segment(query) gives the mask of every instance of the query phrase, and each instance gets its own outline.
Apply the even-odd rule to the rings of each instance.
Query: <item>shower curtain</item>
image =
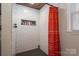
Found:
[[[56,7],[49,7],[49,14],[48,27],[48,55],[51,56],[60,56],[61,55],[60,52],[60,43],[59,30],[59,25],[58,12],[58,8]]]

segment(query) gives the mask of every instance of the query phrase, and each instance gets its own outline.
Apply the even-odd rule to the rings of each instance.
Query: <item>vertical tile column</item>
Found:
[[[48,55],[51,56],[59,56],[60,54],[60,44],[59,31],[59,27],[58,14],[58,8],[56,7],[50,7],[49,10],[49,14],[48,27]]]

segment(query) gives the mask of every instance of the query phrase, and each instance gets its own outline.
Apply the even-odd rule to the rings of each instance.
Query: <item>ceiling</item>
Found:
[[[40,10],[45,4],[46,3],[33,3],[35,4],[27,3],[17,3],[17,4],[29,7]]]
[[[53,5],[46,3],[32,3],[34,4],[28,3],[15,3],[17,4],[25,6],[32,8],[39,10],[46,4],[47,4],[51,6],[53,6]],[[0,4],[0,16],[1,14],[1,2]]]

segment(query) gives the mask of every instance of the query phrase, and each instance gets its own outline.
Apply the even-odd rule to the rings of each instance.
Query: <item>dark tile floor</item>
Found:
[[[40,49],[35,49],[28,51],[16,54],[16,56],[48,56]]]

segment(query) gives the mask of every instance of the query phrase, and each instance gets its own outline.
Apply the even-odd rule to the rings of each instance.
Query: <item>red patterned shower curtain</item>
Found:
[[[51,56],[60,56],[61,55],[60,52],[60,44],[59,31],[59,23],[58,19],[59,21],[58,16],[58,8],[56,7],[50,7],[49,10],[49,14],[48,27],[48,55]]]

